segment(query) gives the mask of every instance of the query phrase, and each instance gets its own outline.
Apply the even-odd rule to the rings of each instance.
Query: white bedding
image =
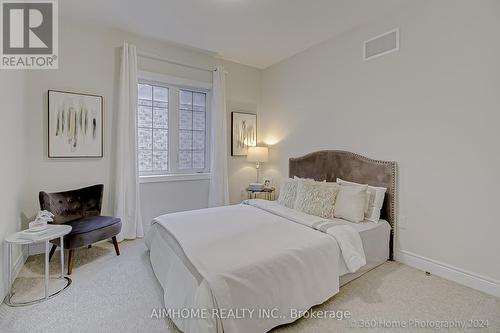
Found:
[[[340,219],[326,219],[304,213],[281,205],[274,201],[269,201],[256,199],[254,200],[247,200],[243,203],[249,205],[259,208],[276,215],[283,217],[288,220],[304,225],[311,228],[328,234],[335,238],[341,250],[340,254],[345,265],[349,272],[353,273],[366,264],[366,260],[361,239],[358,232],[354,229],[353,224]]]
[[[336,223],[292,210],[273,202],[250,200],[248,205],[238,205],[171,214],[158,217],[147,236],[147,242],[154,271],[164,290],[165,308],[170,309],[203,309],[208,310],[195,318],[174,315],[171,319],[183,332],[264,332],[274,327],[298,319],[290,314],[291,309],[306,310],[312,306],[323,302],[339,291],[339,277],[363,263],[364,254],[358,232],[344,223]],[[259,309],[272,311],[272,318],[260,317]],[[232,319],[230,309],[233,315],[240,315],[246,318]],[[279,308],[279,317],[274,311]],[[220,310],[227,311],[224,316]],[[324,232],[317,231],[322,228]]]

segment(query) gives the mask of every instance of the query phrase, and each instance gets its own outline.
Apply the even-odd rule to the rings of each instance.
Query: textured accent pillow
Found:
[[[337,195],[334,211],[334,217],[344,219],[353,222],[358,223],[363,221],[365,217],[365,211],[367,195],[366,194],[368,185],[353,186],[351,185],[340,185],[340,189]]]
[[[335,205],[335,199],[340,187],[337,183],[333,183],[299,180],[297,186],[297,193],[294,208],[305,213],[329,219],[333,217],[333,213]]]
[[[365,219],[374,222],[378,222],[380,218],[380,212],[383,206],[385,196],[386,188],[367,185],[368,187],[366,192],[369,193],[369,201],[367,202],[367,206],[365,212]],[[347,181],[337,178],[337,183],[341,185],[364,186],[366,185]]]
[[[280,191],[277,202],[282,205],[289,208],[294,208],[294,206],[296,198],[297,186],[298,180],[288,178],[283,180],[280,187]]]
[[[304,181],[313,182],[319,182],[326,183],[326,180],[321,181],[317,181],[311,178],[302,178],[295,176],[294,175],[294,180]]]

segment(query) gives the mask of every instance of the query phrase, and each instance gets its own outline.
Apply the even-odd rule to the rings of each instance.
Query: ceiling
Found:
[[[283,60],[333,36],[395,9],[407,0],[65,0],[59,2],[60,15],[67,17],[89,19],[114,27],[159,40],[173,42],[216,53],[222,58],[262,69]]]

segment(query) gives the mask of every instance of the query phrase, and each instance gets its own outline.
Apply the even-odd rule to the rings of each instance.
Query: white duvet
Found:
[[[265,332],[276,326],[296,320],[296,314],[325,301],[339,291],[339,276],[347,271],[353,272],[365,264],[365,257],[359,233],[346,223],[335,222],[295,211],[273,202],[258,200],[249,200],[244,204],[163,215],[155,219],[150,233],[162,231],[169,252],[169,261],[181,263],[192,275],[198,290],[181,290],[190,284],[186,281],[179,281],[175,284],[164,281],[163,288],[167,285],[179,290],[165,290],[166,308],[202,307],[207,318],[171,318],[185,332],[232,332],[247,333]],[[151,249],[151,258],[158,262],[162,254]],[[175,276],[175,272],[165,272],[164,277]],[[158,277],[160,268],[153,265]]]

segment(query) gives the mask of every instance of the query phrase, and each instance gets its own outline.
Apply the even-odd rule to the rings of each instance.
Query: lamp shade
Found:
[[[268,147],[248,147],[248,149],[247,160],[251,162],[267,162],[269,157],[268,151]]]

